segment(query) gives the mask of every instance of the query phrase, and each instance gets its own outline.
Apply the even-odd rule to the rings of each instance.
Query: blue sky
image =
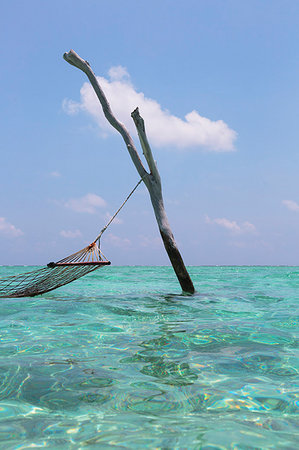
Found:
[[[162,178],[165,204],[171,226],[186,264],[299,264],[298,116],[299,108],[298,68],[299,6],[298,1],[278,0],[241,2],[237,0],[115,1],[86,0],[12,1],[2,5],[0,18],[2,67],[1,74],[0,264],[42,264],[63,257],[90,242],[138,181],[138,176],[120,136],[110,131],[102,118],[82,72],[67,64],[61,56],[72,48],[89,62],[97,76],[101,78],[112,106],[130,128],[131,103],[138,107],[145,119],[149,138]],[[142,185],[103,237],[102,248],[113,264],[169,264],[162,246],[147,191]]]

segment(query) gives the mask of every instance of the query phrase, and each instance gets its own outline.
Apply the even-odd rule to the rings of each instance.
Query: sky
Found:
[[[299,69],[298,50],[299,28],[299,2],[295,0],[175,0],[125,0],[106,1],[96,0],[12,0],[1,4],[0,25],[1,70],[0,74],[1,104],[0,227],[0,265],[45,264],[62,258],[80,249],[92,241],[138,181],[138,175],[121,137],[107,123],[85,74],[63,60],[63,53],[72,49],[89,62],[99,81],[115,114],[129,130],[145,164],[130,114],[138,106],[145,123],[147,134],[162,180],[165,207],[173,233],[186,265],[299,265],[299,208],[298,169]],[[162,244],[147,190],[141,185],[102,237],[102,250],[114,265],[163,265],[169,262]]]

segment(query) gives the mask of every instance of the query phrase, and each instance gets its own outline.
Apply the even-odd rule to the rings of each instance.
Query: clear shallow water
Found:
[[[0,356],[0,447],[7,450],[40,447],[55,449],[107,448],[220,449],[299,449],[299,426],[298,420],[299,398],[298,328],[299,267],[191,267],[190,272],[198,292],[193,296],[183,295],[170,267],[114,267],[101,269],[69,285],[39,297],[20,299],[1,299]],[[32,269],[16,267],[0,267],[0,276]]]

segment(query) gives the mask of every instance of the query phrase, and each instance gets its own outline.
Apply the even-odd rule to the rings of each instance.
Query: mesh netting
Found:
[[[67,284],[77,279],[110,263],[101,252],[95,242],[78,252],[55,263],[53,262],[49,263],[47,267],[14,276],[10,276],[5,278],[0,278],[0,297],[4,297],[8,298],[15,297],[25,297],[39,295]]]

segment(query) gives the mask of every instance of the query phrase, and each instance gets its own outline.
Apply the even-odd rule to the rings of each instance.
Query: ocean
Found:
[[[299,449],[299,390],[298,327],[299,267],[188,267],[197,291],[195,295],[183,295],[171,267],[111,267],[102,268],[68,285],[38,297],[14,299],[1,298],[0,395],[0,448],[4,450],[37,448],[64,449],[201,449],[205,450],[240,449]],[[25,271],[23,267],[0,267],[0,276]]]

